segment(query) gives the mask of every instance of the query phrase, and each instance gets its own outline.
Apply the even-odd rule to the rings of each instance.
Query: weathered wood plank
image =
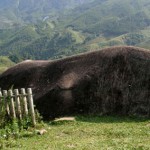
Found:
[[[35,114],[34,110],[33,99],[32,92],[31,88],[29,88],[28,87],[27,92],[29,103],[30,113],[31,115],[33,127],[34,126],[36,125]]]
[[[18,89],[15,89],[14,91],[16,104],[17,114],[18,118],[21,119],[22,119],[22,115],[20,102],[19,93]]]
[[[14,101],[13,94],[12,90],[10,90],[8,91],[8,95],[10,98],[10,114],[13,119],[16,119],[16,115]]]
[[[27,100],[26,93],[24,88],[21,88],[21,96],[23,103],[23,112],[24,116],[28,117],[26,116],[28,116],[28,111]]]
[[[3,90],[3,97],[6,109],[6,112],[9,117],[10,115],[10,111],[8,103],[8,94],[7,90]]]

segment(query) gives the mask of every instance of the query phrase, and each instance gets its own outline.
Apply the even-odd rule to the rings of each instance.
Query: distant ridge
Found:
[[[64,58],[68,56],[88,51],[91,51],[112,46],[122,46],[120,45],[136,46],[150,49],[150,13],[149,6],[150,0],[128,0],[124,1],[118,0],[76,0],[72,0],[68,1],[64,0],[39,0],[38,2],[34,0],[20,1],[14,1],[9,0],[5,1],[1,1],[0,6],[3,6],[6,1],[7,8],[5,9],[0,8],[0,28],[2,28],[0,31],[0,55],[7,56],[14,62],[19,62],[26,59],[32,59],[36,60],[45,59],[53,59]],[[19,6],[15,3],[19,2]]]

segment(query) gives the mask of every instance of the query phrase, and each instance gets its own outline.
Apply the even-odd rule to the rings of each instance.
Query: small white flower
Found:
[[[6,137],[6,134],[4,134],[3,137]]]

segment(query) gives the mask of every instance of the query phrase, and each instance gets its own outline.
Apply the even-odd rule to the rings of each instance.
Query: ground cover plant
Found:
[[[35,126],[32,122],[32,120],[30,115],[26,116],[23,114],[24,115],[20,118],[17,111],[16,116],[17,116],[16,118],[12,117],[11,112],[9,115],[10,106],[9,108],[10,102],[10,97],[9,97],[6,99],[0,95],[0,149],[5,149],[7,147],[13,147],[15,140],[19,138],[23,135],[30,133],[28,130],[30,128],[35,128]],[[42,125],[41,117],[36,109],[35,113],[35,117],[37,124],[36,129],[38,125],[38,124]],[[15,106],[17,105],[14,102]],[[37,129],[37,133],[39,132]],[[22,110],[21,110],[22,112],[24,111]],[[7,99],[7,104],[6,102]]]
[[[121,149],[121,150],[125,149],[129,149],[146,150],[150,149],[150,119],[124,117],[112,116],[76,116],[74,121],[66,121],[66,120],[46,122],[39,126],[39,125],[35,128],[28,128],[28,130],[22,132],[18,137],[14,138],[11,137],[7,139],[1,135],[0,140],[1,149],[19,149],[23,150],[28,149],[32,149],[37,150],[41,149],[50,150],[68,150],[72,149],[85,150],[96,150],[100,149],[104,150],[109,149],[114,150]],[[48,132],[42,135],[38,135],[36,130],[43,128]],[[0,129],[1,133],[3,129]]]

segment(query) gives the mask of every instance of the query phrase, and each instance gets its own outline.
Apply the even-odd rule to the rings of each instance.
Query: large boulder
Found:
[[[95,114],[99,115],[108,114],[129,115],[150,116],[150,51],[141,48],[133,47],[111,47],[113,48],[108,48],[63,59],[51,61],[25,61],[20,63],[4,72],[0,77],[0,87],[3,89],[16,88],[27,88],[31,87],[33,89],[34,97],[34,102],[37,108],[44,118],[52,118],[65,115],[84,114]]]

